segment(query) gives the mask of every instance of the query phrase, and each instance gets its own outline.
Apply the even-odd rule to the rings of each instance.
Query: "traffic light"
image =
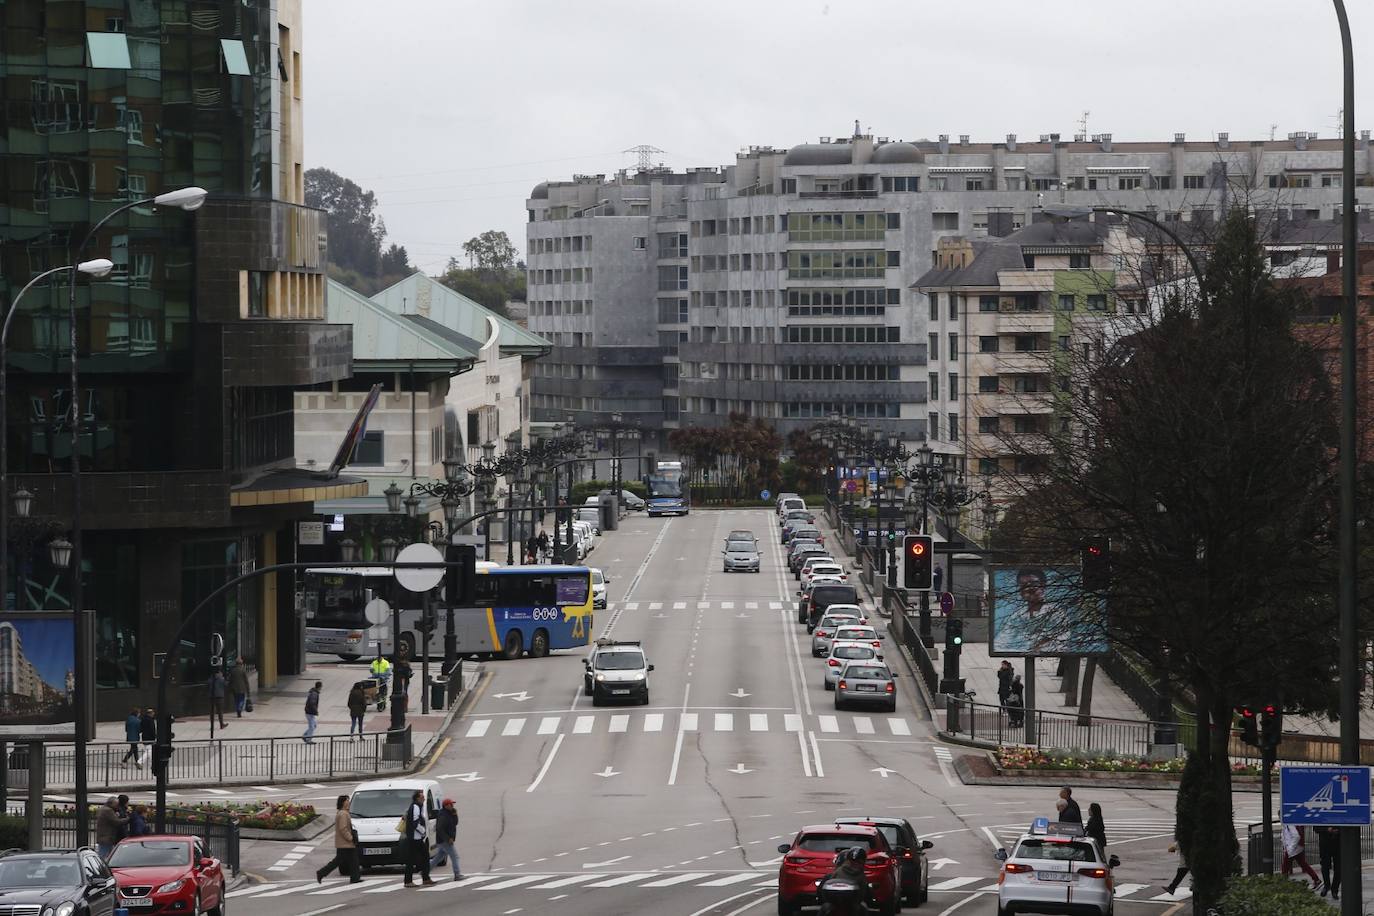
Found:
[[[946,650],[950,652],[960,652],[964,641],[963,630],[963,620],[959,618],[948,618],[945,623],[945,642]]]
[[[1282,710],[1276,705],[1271,703],[1265,705],[1261,711],[1260,720],[1260,747],[1272,750],[1278,746],[1282,738]]]
[[[1105,592],[1110,586],[1110,542],[1107,537],[1095,536],[1087,539],[1081,547],[1081,580],[1083,589],[1090,592]]]
[[[1257,719],[1255,710],[1248,706],[1240,706],[1235,709],[1241,720],[1241,738],[1244,743],[1258,747],[1260,743],[1259,739]]]
[[[904,587],[910,590],[927,591],[931,590],[933,585],[933,538],[928,535],[915,535],[907,534],[904,539],[903,551],[904,559]]]
[[[886,534],[886,543],[889,548],[895,547],[897,536],[895,530],[889,528]]]
[[[460,563],[460,566],[449,566],[445,568],[444,591],[444,600],[447,605],[453,607],[469,607],[475,605],[476,547],[471,545],[447,545],[445,552],[445,561],[451,563]]]

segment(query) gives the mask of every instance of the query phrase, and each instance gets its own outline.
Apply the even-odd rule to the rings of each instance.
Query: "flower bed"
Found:
[[[1020,747],[1002,747],[995,752],[996,763],[1002,771],[1034,771],[1124,773],[1140,773],[1180,775],[1185,761],[1181,758],[1154,760],[1105,752],[1078,753],[1040,750]],[[1232,774],[1240,776],[1259,776],[1258,767],[1237,763],[1232,765]]]
[[[239,827],[287,831],[296,830],[312,822],[317,816],[316,809],[310,805],[283,802],[279,803],[228,804],[216,803],[202,803],[189,806],[183,810],[182,818],[194,822],[205,816],[234,816],[238,821]]]

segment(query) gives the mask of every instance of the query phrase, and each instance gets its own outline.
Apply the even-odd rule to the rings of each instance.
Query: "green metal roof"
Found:
[[[409,321],[333,279],[327,281],[326,316],[329,322],[347,324],[353,327],[353,357],[355,370],[387,370],[413,366],[431,371],[444,371],[454,375],[471,369],[478,357],[477,348],[466,347],[444,335],[440,335]]]
[[[460,293],[419,272],[372,296],[372,300],[396,315],[417,316],[423,320],[414,323],[439,333],[437,329],[428,326],[433,323],[454,333],[445,336],[453,342],[465,339],[483,344],[491,338],[494,323],[496,332],[496,343],[503,355],[537,356],[546,354],[552,347],[551,342],[500,316]]]

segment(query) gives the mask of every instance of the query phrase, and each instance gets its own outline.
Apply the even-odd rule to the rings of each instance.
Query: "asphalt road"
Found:
[[[442,865],[434,888],[403,890],[399,873],[373,872],[364,884],[314,883],[314,869],[332,855],[330,833],[305,844],[245,843],[245,868],[267,882],[249,884],[230,897],[230,909],[271,916],[358,912],[386,916],[436,907],[480,914],[754,914],[774,911],[779,842],[788,841],[799,826],[854,814],[899,814],[932,842],[932,899],[920,911],[935,914],[995,913],[996,846],[1009,841],[1035,816],[1054,813],[1052,789],[966,787],[959,782],[910,681],[899,679],[897,712],[835,710],[794,609],[795,582],[782,565],[771,511],[702,511],[676,519],[629,518],[587,560],[609,574],[611,607],[596,616],[595,635],[642,640],[651,663],[651,705],[596,709],[581,691],[581,650],[491,665],[494,673],[428,773],[459,803],[459,850],[467,880],[455,885]],[[1167,915],[1182,898],[1162,896],[1175,865],[1166,848],[1173,821],[1174,793],[1161,791],[1096,791],[1080,786],[1075,797],[1104,804],[1110,850],[1119,856],[1117,913]],[[764,550],[760,574],[723,574],[719,552],[724,534],[734,528],[754,529]],[[332,785],[293,791],[331,811]],[[1259,803],[1239,795],[1242,824]]]

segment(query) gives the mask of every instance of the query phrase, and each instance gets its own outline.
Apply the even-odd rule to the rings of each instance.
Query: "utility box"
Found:
[[[604,532],[618,529],[618,497],[613,494],[600,494],[601,523],[600,528]]]

